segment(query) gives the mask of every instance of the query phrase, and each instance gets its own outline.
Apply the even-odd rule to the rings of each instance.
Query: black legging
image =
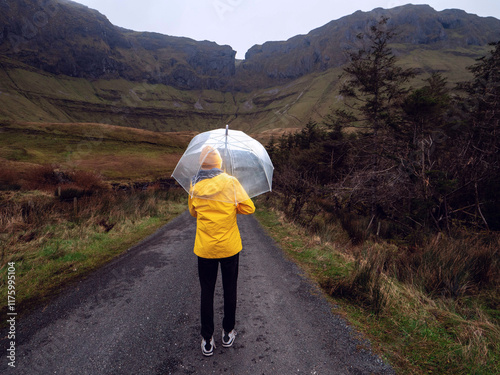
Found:
[[[239,253],[231,257],[218,259],[210,259],[198,257],[198,270],[201,289],[201,334],[206,341],[210,340],[214,332],[214,296],[219,264],[220,262],[224,295],[224,309],[223,328],[226,332],[230,332],[235,326],[235,318],[237,299],[237,283],[239,263]]]

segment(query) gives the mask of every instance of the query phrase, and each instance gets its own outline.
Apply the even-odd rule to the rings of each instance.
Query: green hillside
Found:
[[[244,61],[235,61],[235,53],[230,46],[220,46],[215,43],[152,33],[143,33],[116,27],[101,13],[71,1],[55,0],[49,3],[32,0],[7,0],[0,3],[0,24],[4,25],[0,38],[0,121],[82,123],[102,123],[165,132],[208,130],[226,125],[252,133],[302,127],[310,119],[319,120],[337,106],[338,77],[346,63],[346,51],[361,47],[357,35],[367,30],[381,17],[389,17],[389,25],[399,31],[392,49],[402,65],[414,68],[422,74],[412,82],[416,87],[433,72],[441,72],[452,84],[470,78],[467,68],[488,51],[487,43],[500,40],[500,20],[490,17],[480,17],[457,10],[436,11],[429,6],[409,5],[388,9],[377,8],[370,12],[358,12],[331,22],[304,35],[295,36],[286,41],[270,42],[250,48]],[[34,14],[46,15],[47,23],[34,25],[28,34],[23,20],[32,19]]]
[[[308,74],[284,85],[244,92],[224,92],[213,90],[182,90],[162,84],[138,83],[121,78],[109,80],[102,79],[94,80],[51,74],[0,56],[0,121],[14,120],[28,122],[60,122],[103,123],[163,132],[191,131],[203,131],[231,124],[233,128],[253,133],[274,129],[300,127],[310,119],[319,120],[336,106],[336,89],[341,68]],[[433,71],[439,71],[449,78],[450,84],[469,79],[469,74],[466,68],[474,63],[476,58],[486,53],[488,47],[477,47],[472,51],[449,51],[419,50],[400,57],[401,65],[417,68],[421,73],[413,82],[416,87]]]
[[[122,182],[133,181],[151,181],[170,176],[177,162],[194,133],[190,132],[180,133],[162,133],[102,124],[62,123],[5,123],[0,125],[0,159],[5,169],[14,171],[21,176],[20,181],[39,165],[49,165],[62,170],[76,170],[91,171],[100,175],[108,181]]]

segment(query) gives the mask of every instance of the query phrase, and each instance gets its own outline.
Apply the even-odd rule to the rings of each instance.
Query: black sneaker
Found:
[[[223,330],[222,333],[222,346],[227,348],[232,346],[234,342],[237,332],[233,329],[228,333]]]
[[[215,343],[213,337],[212,337],[208,343],[205,339],[203,339],[201,344],[202,354],[205,356],[212,356],[214,353]]]

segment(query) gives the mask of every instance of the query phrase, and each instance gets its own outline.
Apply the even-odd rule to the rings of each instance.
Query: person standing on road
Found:
[[[237,223],[237,214],[252,214],[255,210],[255,206],[237,179],[222,171],[222,159],[219,152],[210,146],[205,146],[200,155],[200,161],[201,169],[193,179],[191,186],[188,203],[190,214],[197,219],[197,228],[194,248],[194,252],[198,258],[198,271],[201,290],[201,329],[202,341],[201,346],[203,355],[210,356],[214,353],[215,343],[213,338],[214,328],[214,295],[219,265],[221,269],[224,301],[224,311],[222,337],[222,347],[229,347],[233,345],[236,336],[235,321],[237,298],[237,283],[239,263],[239,254],[242,249],[242,243]],[[241,202],[236,204],[228,202]]]

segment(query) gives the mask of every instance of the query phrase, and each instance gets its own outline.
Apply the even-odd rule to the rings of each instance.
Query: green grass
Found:
[[[26,312],[68,283],[86,275],[155,231],[173,217],[185,210],[185,191],[173,188],[165,192],[153,183],[158,179],[169,177],[192,135],[191,133],[175,134],[155,133],[143,130],[99,124],[47,123],[22,123],[4,122],[0,127],[0,157],[2,165],[0,172],[0,293],[2,312],[6,307],[6,267],[9,262],[16,263],[16,303],[21,312]],[[152,182],[147,191],[114,192],[110,187],[113,181],[127,187],[136,182]],[[77,199],[76,212],[72,200],[64,203],[55,194],[59,187],[65,195],[86,191],[92,194]]]
[[[0,141],[0,158],[4,159],[17,169],[27,169],[30,165],[49,164],[56,164],[66,169],[71,168],[97,172],[106,178],[117,180],[135,180],[139,179],[152,180],[170,175],[191,137],[191,134],[154,133],[143,130],[96,124],[65,124],[5,123],[0,125],[1,136]]]
[[[378,295],[373,295],[376,284],[369,278],[362,282],[360,278],[365,267],[372,262],[377,262],[377,254],[398,251],[393,245],[366,242],[358,247],[349,244],[341,228],[333,227],[332,231],[337,241],[333,243],[307,233],[305,229],[287,221],[282,214],[257,202],[256,217],[289,257],[305,270],[309,276],[320,284],[335,306],[334,311],[346,317],[350,324],[370,340],[375,351],[391,364],[398,374],[476,374],[486,375],[500,373],[500,321],[494,318],[499,312],[486,305],[480,296],[457,300],[431,297],[414,285],[401,283],[384,273],[379,275]],[[373,302],[381,302],[378,312],[374,312]]]
[[[285,221],[274,211],[264,209],[258,204],[255,216],[267,230],[272,237],[276,240],[289,256],[300,263],[303,268],[311,275],[318,280],[336,279],[346,277],[352,267],[352,262],[344,258],[338,253],[332,251],[332,244],[322,242],[320,238],[316,236],[305,235],[302,229],[292,224]]]
[[[97,197],[88,199],[79,210],[77,216],[74,215],[72,204],[61,203],[46,195],[39,198],[22,193],[13,200],[34,202],[33,209],[42,208],[45,212],[42,217],[27,222],[16,214],[18,205],[14,204],[7,221],[7,229],[0,234],[3,241],[0,274],[0,300],[7,302],[6,285],[8,264],[14,261],[16,270],[16,308],[21,315],[28,312],[32,306],[38,305],[70,282],[78,279],[98,268],[157,230],[160,227],[186,209],[185,194],[175,195],[170,193],[152,192],[109,195],[101,199]],[[100,223],[103,221],[113,223],[112,229],[106,232]],[[2,302],[2,311],[7,308]]]

